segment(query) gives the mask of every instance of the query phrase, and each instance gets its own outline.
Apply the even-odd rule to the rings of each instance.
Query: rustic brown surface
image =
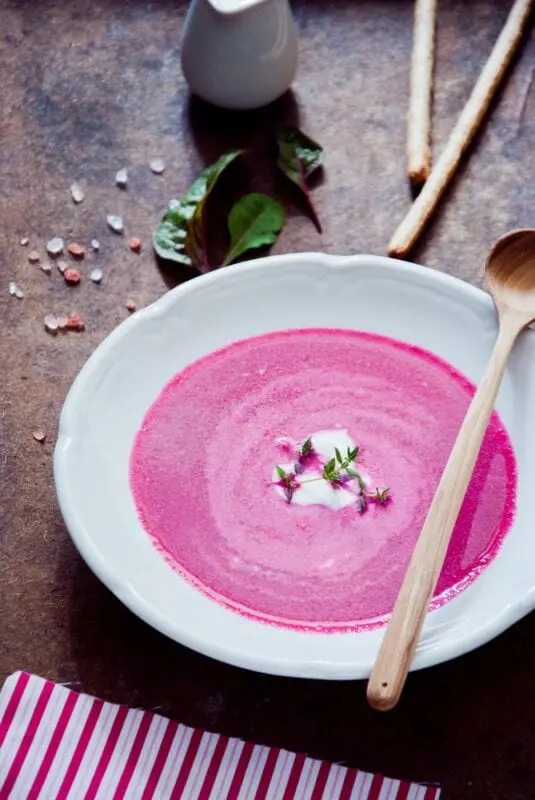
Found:
[[[409,191],[404,174],[405,125],[412,18],[410,0],[295,1],[302,40],[300,70],[293,97],[256,116],[219,114],[190,101],[179,67],[179,37],[185,3],[174,0],[92,0],[21,2],[2,0],[0,54],[0,264],[0,377],[0,679],[20,668],[75,685],[107,699],[159,709],[181,721],[401,777],[442,782],[446,798],[513,800],[535,797],[535,617],[530,616],[493,643],[453,663],[411,677],[399,710],[382,717],[366,708],[364,685],[287,680],[244,672],[203,658],[163,638],[135,618],[94,578],[75,551],[60,518],[53,487],[51,458],[60,406],[74,375],[99,342],[125,317],[128,297],[145,306],[167,288],[149,249],[150,232],[168,198],[185,187],[203,165],[232,145],[263,144],[274,123],[294,117],[326,147],[326,177],[314,192],[325,233],[321,237],[295,207],[275,251],[322,249],[332,253],[381,252],[409,204]],[[511,227],[533,224],[535,92],[532,88],[535,42],[530,36],[497,105],[414,258],[478,283],[485,251],[495,237]],[[507,14],[507,2],[440,2],[434,132],[436,149],[443,143]],[[80,268],[87,276],[90,261],[102,266],[106,277],[99,288],[85,279],[79,287],[67,287],[56,270],[48,277],[26,260],[33,246],[43,254],[45,241],[54,234],[85,244],[96,234],[103,246],[98,259],[87,256]],[[52,338],[41,328],[44,314],[73,308],[86,316],[87,332]],[[128,235],[122,239],[106,230],[105,211],[125,214]],[[86,202],[74,207],[68,189],[74,179],[86,182]],[[115,171],[128,165],[131,179],[126,193],[114,186]],[[155,156],[163,156],[168,166],[163,176],[152,175],[146,165]],[[27,292],[22,302],[7,295],[7,283],[15,278]],[[138,235],[145,245],[140,256],[129,251],[126,239]],[[48,435],[44,446],[32,440],[32,430],[43,427]],[[28,249],[17,244],[23,235],[32,237]]]

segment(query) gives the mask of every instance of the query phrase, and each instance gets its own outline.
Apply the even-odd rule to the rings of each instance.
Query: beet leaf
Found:
[[[304,194],[314,222],[319,232],[322,233],[322,226],[312,200],[308,180],[312,173],[321,166],[323,150],[322,146],[297,128],[291,128],[278,134],[276,138],[279,150],[278,165],[288,178],[296,184]]]
[[[181,198],[172,200],[153,234],[153,247],[160,258],[195,268],[200,272],[208,272],[211,268],[207,252],[206,229],[206,203],[210,194],[222,173],[243,151],[235,150],[223,155],[213,164],[207,167],[193,183]]]
[[[233,206],[228,217],[228,226],[231,238],[229,250],[223,264],[228,265],[239,256],[247,251],[265,245],[273,244],[277,239],[285,220],[285,213],[282,205],[267,195],[259,193],[252,193],[244,196]]]

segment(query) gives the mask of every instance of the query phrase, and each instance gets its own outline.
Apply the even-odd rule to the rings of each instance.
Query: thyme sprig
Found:
[[[322,477],[332,484],[340,484],[344,478],[350,477],[356,478],[361,490],[365,489],[365,484],[360,474],[351,465],[355,463],[360,449],[357,445],[354,449],[347,447],[346,457],[343,457],[339,449],[335,447],[335,457],[331,459],[323,466]]]
[[[287,501],[291,502],[293,496],[299,485],[297,481],[297,477],[295,472],[286,472],[283,468],[276,464],[276,469],[279,479],[279,483],[283,488]]]
[[[368,509],[371,502],[385,507],[391,498],[390,488],[379,489],[377,486],[375,492],[369,492],[362,476],[356,467],[360,449],[358,445],[353,448],[348,447],[344,456],[339,448],[334,448],[334,456],[322,465],[321,475],[311,478],[300,478],[304,465],[309,458],[316,455],[311,437],[309,437],[299,447],[293,470],[288,471],[276,464],[276,471],[279,479],[278,484],[283,490],[287,502],[291,503],[296,490],[303,484],[324,480],[330,483],[333,488],[342,488],[354,479],[358,484],[357,505],[360,514],[364,514]]]

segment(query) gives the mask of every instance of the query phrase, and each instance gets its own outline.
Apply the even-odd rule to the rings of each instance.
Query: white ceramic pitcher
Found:
[[[250,109],[266,105],[281,96],[290,86],[294,78],[297,64],[297,31],[288,0],[192,0],[184,24],[181,54],[183,72],[192,92],[210,103],[229,109]]]

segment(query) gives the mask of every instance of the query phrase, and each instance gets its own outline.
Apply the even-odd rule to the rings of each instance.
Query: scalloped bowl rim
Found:
[[[367,276],[379,274],[399,283],[398,288],[425,286],[478,308],[490,330],[495,323],[492,302],[487,293],[452,276],[410,263],[371,255],[335,256],[318,253],[298,253],[266,257],[236,265],[195,278],[177,287],[124,321],[104,339],[81,369],[70,388],[60,416],[58,436],[54,454],[54,475],[60,508],[68,530],[76,547],[92,571],[129,609],[148,624],[178,642],[207,655],[238,666],[272,674],[329,679],[360,679],[368,676],[380,642],[381,631],[336,634],[306,633],[284,630],[240,618],[241,634],[230,643],[226,642],[224,632],[208,636],[202,625],[192,624],[187,613],[170,618],[168,610],[148,601],[134,581],[122,574],[122,568],[104,557],[95,541],[95,531],[80,512],[73,494],[74,477],[69,466],[69,453],[79,437],[80,407],[98,376],[121,343],[141,333],[148,322],[163,322],[169,314],[212,285],[238,282],[254,270],[257,276],[272,270],[284,282],[285,270],[301,269],[304,274],[318,270],[357,272]],[[487,642],[505,630],[535,607],[535,577],[524,576],[508,588],[500,574],[511,575],[511,565],[516,568],[525,557],[509,539],[513,539],[511,530],[499,554],[474,583],[447,604],[428,615],[412,668],[419,669],[457,657]],[[202,596],[202,602],[212,604],[217,628],[239,616]],[[489,597],[500,587],[500,602],[485,615],[479,594]],[[174,572],[175,579],[187,588],[189,600],[200,594]],[[254,643],[274,635],[273,644],[258,651]],[[359,656],[362,637],[368,637],[365,656]],[[529,340],[524,357],[531,358],[534,342]],[[475,609],[479,616],[476,624],[469,624]],[[334,641],[341,636],[347,644],[339,645]],[[309,646],[312,636],[319,647]],[[335,644],[339,651],[331,657]],[[533,465],[530,461],[528,468],[531,475]],[[253,637],[253,646],[246,640]]]

